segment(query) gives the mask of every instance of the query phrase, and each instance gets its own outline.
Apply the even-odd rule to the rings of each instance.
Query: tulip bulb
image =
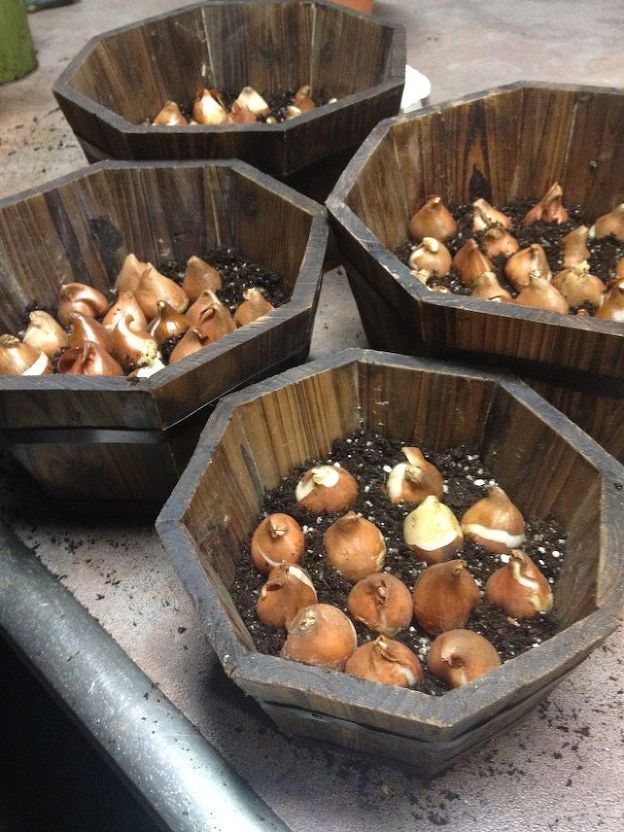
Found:
[[[455,268],[459,271],[462,282],[465,286],[472,286],[477,277],[487,271],[494,272],[494,267],[490,260],[481,252],[475,240],[468,240],[458,252],[454,259]]]
[[[522,222],[525,227],[540,221],[548,223],[564,223],[568,221],[569,215],[562,202],[563,191],[560,184],[555,182],[550,187],[542,199],[531,209],[526,214]]]
[[[617,280],[624,280],[624,257],[623,259],[618,260],[616,264],[615,271],[615,276]]]
[[[262,588],[256,606],[256,610],[258,617],[262,623],[286,629],[290,623],[301,609],[317,603],[317,594],[309,575],[301,568],[293,564],[282,563],[270,571],[267,581]]]
[[[120,295],[125,292],[134,292],[139,284],[142,275],[148,264],[138,260],[134,254],[130,253],[125,258],[120,271],[115,282],[115,287]]]
[[[348,581],[353,582],[358,581],[370,574],[380,571],[383,566],[386,552],[386,546],[381,532],[372,522],[351,511],[334,522],[326,531],[323,540],[327,562]]]
[[[589,227],[582,225],[565,235],[562,239],[563,255],[563,262],[564,268],[578,266],[589,260],[590,254],[587,244],[589,233]]]
[[[521,545],[525,538],[525,525],[523,516],[504,491],[499,486],[493,486],[488,489],[488,495],[477,502],[466,511],[461,520],[461,526],[465,536],[486,548],[491,552],[500,553],[506,552]]]
[[[400,642],[392,640],[382,635],[373,641],[362,645],[356,649],[346,663],[345,672],[356,677],[383,684],[393,685],[404,688],[411,688],[423,681],[423,671],[418,657],[405,645]]]
[[[47,354],[41,350],[30,345],[9,334],[0,336],[0,375],[42,375],[51,373],[51,366]]]
[[[246,86],[241,91],[235,103],[245,107],[257,116],[268,116],[270,113],[270,107],[262,96],[251,86]]]
[[[501,286],[495,273],[486,270],[473,281],[471,296],[475,298],[504,302],[511,302],[511,296],[509,292]]]
[[[135,297],[144,314],[148,321],[154,319],[158,313],[158,300],[164,300],[178,312],[185,312],[189,302],[186,293],[176,282],[158,272],[152,264],[148,263],[135,290]]]
[[[528,619],[547,612],[553,607],[553,596],[547,579],[527,554],[520,550],[511,550],[509,561],[502,567],[493,572],[486,584],[485,593],[489,601],[502,609],[507,615],[516,619]]]
[[[396,504],[404,502],[413,503],[421,503],[428,495],[433,495],[441,499],[443,494],[443,477],[437,468],[426,460],[420,449],[415,447],[406,447],[401,450],[408,461],[404,463],[397,463],[389,474],[386,486],[391,503]]]
[[[217,341],[220,338],[236,330],[236,325],[232,316],[228,308],[220,302],[217,304],[212,304],[203,310],[196,328],[211,342]]]
[[[298,563],[303,555],[305,546],[304,534],[296,520],[289,515],[282,513],[274,513],[263,519],[254,530],[251,541],[251,558],[257,570],[263,574],[268,575],[270,571],[281,563],[294,564]]]
[[[401,580],[388,573],[379,572],[370,574],[357,582],[350,592],[347,601],[347,609],[352,617],[370,629],[388,636],[393,636],[410,625],[413,613],[412,597],[409,590]]]
[[[135,324],[138,328],[143,330],[147,329],[148,324],[147,319],[137,301],[133,290],[120,290],[117,299],[110,307],[102,319],[102,323],[108,330],[112,332],[120,318],[126,315],[130,315],[133,319]]]
[[[427,661],[430,671],[447,682],[451,688],[456,688],[475,680],[501,665],[500,657],[492,644],[482,636],[472,631],[461,629],[454,629],[441,634],[433,641],[427,657]]]
[[[153,362],[141,366],[129,373],[128,378],[148,378],[161,370],[166,366],[158,356],[152,361]]]
[[[350,508],[356,500],[358,490],[356,481],[345,468],[329,465],[322,465],[310,469],[303,474],[296,487],[295,496],[298,504],[312,513],[318,515],[324,512],[336,513]]]
[[[599,217],[589,231],[589,237],[599,239],[613,235],[619,242],[624,242],[624,203],[621,203],[610,212]]]
[[[131,370],[137,367],[151,364],[159,355],[157,342],[147,332],[136,327],[130,314],[120,317],[116,326],[112,333],[112,344],[111,351],[116,360],[127,370]]]
[[[182,288],[192,303],[196,301],[202,293],[208,290],[217,291],[222,290],[222,282],[220,274],[215,268],[205,261],[197,256],[191,256],[187,262]]]
[[[354,626],[348,617],[337,608],[326,604],[313,604],[300,610],[288,626],[288,636],[279,656],[331,669],[343,670],[348,659],[357,648],[357,638]]]
[[[600,320],[616,322],[624,322],[624,287],[614,285],[608,292],[602,305],[594,317]]]
[[[511,284],[519,291],[530,285],[531,275],[536,275],[550,281],[552,276],[546,255],[542,246],[538,244],[532,244],[509,257],[505,264],[504,271]]]
[[[438,563],[450,560],[463,545],[463,535],[461,527],[451,510],[434,496],[428,496],[418,507],[408,514],[404,521],[403,532],[405,543],[417,556],[421,560],[429,564]]]
[[[569,267],[557,273],[553,279],[552,284],[566,300],[570,306],[578,306],[586,303],[596,308],[600,307],[604,298],[605,285],[599,278],[588,273],[588,267],[579,266]]]
[[[291,120],[298,117],[302,115],[302,111],[297,107],[293,105],[286,106],[286,114],[285,121]]]
[[[473,205],[473,221],[472,228],[474,232],[481,232],[485,231],[493,226],[499,226],[506,229],[511,228],[512,222],[510,218],[501,211],[492,206],[484,199],[478,199],[472,203]]]
[[[568,304],[561,294],[553,286],[548,280],[536,274],[530,276],[529,286],[525,287],[516,298],[514,302],[519,305],[535,308],[562,314],[569,314],[569,308]]]
[[[483,243],[485,250],[486,256],[491,259],[498,256],[503,256],[507,258],[516,253],[520,247],[518,242],[505,228],[495,227],[488,229],[483,236]]]
[[[29,314],[29,324],[23,336],[23,342],[34,348],[43,352],[51,359],[67,346],[68,340],[67,334],[55,319],[45,311],[35,310]]]
[[[186,312],[186,318],[191,326],[198,326],[202,315],[206,310],[212,306],[223,306],[218,297],[212,289],[208,289],[201,292],[195,301],[189,307]]]
[[[159,345],[171,338],[181,336],[187,331],[190,326],[188,320],[165,301],[161,300],[157,301],[158,314],[150,324],[147,331]]]
[[[227,111],[219,100],[220,94],[215,90],[209,90],[205,88],[200,88],[197,93],[193,106],[193,118],[199,125],[218,125],[226,122],[227,118]]]
[[[176,363],[186,357],[210,345],[212,342],[209,336],[204,334],[195,327],[191,327],[177,344],[171,353],[169,360],[170,365]]]
[[[409,258],[408,264],[411,269],[424,272],[437,277],[445,277],[449,274],[452,263],[452,259],[450,253],[444,244],[432,237],[424,237],[421,241],[412,251]]]
[[[88,341],[97,344],[106,352],[110,352],[112,347],[112,339],[111,334],[103,324],[93,318],[77,313],[70,314],[70,331],[68,345],[71,348],[80,348],[84,342]]]
[[[95,343],[84,341],[81,346],[66,350],[60,357],[56,368],[60,374],[69,375],[104,376],[124,376],[124,370],[112,355]]]
[[[249,124],[258,122],[255,114],[246,106],[234,101],[230,111],[228,114],[227,119],[228,123],[239,124]]]
[[[462,560],[454,560],[436,564],[426,568],[417,579],[413,593],[414,615],[418,623],[428,632],[435,635],[441,632],[464,627],[473,611],[480,602],[480,593],[476,583],[466,568],[466,563]]]
[[[254,321],[267,315],[273,310],[273,306],[265,297],[261,289],[255,288],[251,288],[243,292],[244,302],[235,310],[234,319],[238,326],[244,326],[250,324]]]
[[[65,327],[70,325],[72,313],[77,312],[92,318],[99,318],[108,309],[109,301],[103,294],[93,287],[85,284],[77,283],[69,283],[60,286],[60,299],[57,313],[60,324]]]
[[[315,109],[315,104],[310,95],[311,88],[310,85],[305,85],[300,87],[295,94],[293,101],[293,105],[299,109],[301,113],[308,112]]]
[[[173,101],[167,101],[163,106],[152,122],[152,126],[173,126],[186,125],[189,123],[182,113],[177,103]]]
[[[421,240],[425,237],[432,237],[442,242],[457,232],[457,224],[439,196],[432,196],[423,205],[412,217],[407,228],[412,239]]]

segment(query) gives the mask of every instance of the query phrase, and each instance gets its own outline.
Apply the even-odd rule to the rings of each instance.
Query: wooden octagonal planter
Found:
[[[285,731],[408,763],[424,776],[439,772],[530,709],[619,624],[624,598],[624,563],[620,520],[624,506],[624,469],[585,434],[523,383],[504,375],[472,370],[460,365],[350,349],[341,354],[300,367],[226,398],[218,407],[204,431],[193,458],[157,521],[157,530],[195,604],[202,626],[229,677],[256,701]],[[438,697],[350,677],[345,674],[258,653],[229,593],[243,542],[248,540],[265,493],[302,462],[328,453],[333,441],[361,429],[376,431],[388,437],[440,450],[460,444],[475,448],[499,483],[512,495],[523,513],[539,518],[554,514],[567,528],[568,552],[564,569],[554,589],[560,632],[477,681]]]

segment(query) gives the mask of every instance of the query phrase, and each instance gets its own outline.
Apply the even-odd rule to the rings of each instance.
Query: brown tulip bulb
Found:
[[[564,223],[568,221],[569,217],[568,213],[562,203],[563,191],[559,183],[555,182],[550,187],[542,199],[531,209],[526,214],[522,222],[525,227],[540,221],[548,223]]]
[[[428,496],[418,507],[408,514],[404,521],[403,532],[405,542],[418,558],[429,564],[439,563],[450,560],[463,545],[463,535],[461,527],[451,510],[434,496]]]
[[[623,259],[618,260],[616,264],[615,271],[615,276],[616,280],[624,280],[624,257]]]
[[[298,563],[303,555],[305,546],[304,534],[296,520],[289,515],[282,513],[274,513],[263,519],[254,530],[251,541],[251,558],[257,570],[266,575],[274,568],[281,563],[294,564]]]
[[[499,226],[505,229],[511,228],[512,222],[510,218],[501,211],[492,206],[484,199],[478,199],[472,203],[473,205],[473,219],[472,228],[474,232],[482,232],[493,226]]]
[[[534,244],[521,250],[509,257],[505,264],[504,270],[506,276],[512,285],[519,291],[529,286],[531,275],[537,275],[549,280],[552,276],[546,255],[542,245]]]
[[[423,681],[423,672],[421,664],[417,656],[405,645],[400,642],[392,640],[383,635],[374,640],[362,645],[356,649],[346,663],[345,672],[359,678],[383,684],[393,685],[404,688],[411,688]]]
[[[56,368],[60,374],[69,375],[104,376],[124,376],[124,370],[112,356],[95,343],[84,341],[80,347],[67,349],[60,357]]]
[[[269,314],[274,308],[271,304],[265,297],[261,289],[255,288],[251,288],[243,292],[244,302],[235,310],[234,319],[238,326],[244,326],[250,324],[254,321]]]
[[[462,560],[453,560],[443,563],[435,564],[426,568],[417,579],[413,593],[414,616],[421,627],[430,633],[436,635],[441,632],[464,627],[480,600],[480,593],[476,583],[466,568],[466,563]]]
[[[169,358],[169,365],[173,364],[202,349],[210,345],[212,341],[208,335],[204,335],[196,327],[191,327],[176,345]]]
[[[287,121],[302,115],[302,111],[297,107],[293,105],[286,106],[286,116],[285,120]],[[267,118],[267,124],[269,121]]]
[[[310,85],[304,85],[297,90],[292,103],[296,107],[303,113],[315,109],[315,104],[310,95],[311,88]]]
[[[0,337],[0,375],[42,375],[51,373],[51,365],[47,354],[41,350],[30,345],[9,334],[5,334]]]
[[[515,299],[514,303],[518,305],[554,312],[560,314],[569,314],[569,307],[567,301],[548,280],[540,276],[535,275],[531,275],[529,285],[523,289]]]
[[[125,258],[120,271],[115,282],[115,287],[119,294],[126,292],[134,292],[139,284],[142,275],[148,264],[139,260],[133,253],[129,253]]]
[[[624,287],[614,285],[607,293],[604,302],[594,317],[604,321],[619,322],[624,322]]]
[[[159,355],[157,342],[145,331],[135,327],[133,319],[129,314],[120,318],[112,334],[112,343],[111,352],[115,359],[127,370],[131,370],[137,367],[151,364]]]
[[[449,274],[452,263],[452,259],[450,253],[444,244],[433,237],[424,237],[418,245],[412,249],[408,262],[410,269],[437,277],[445,277]]]
[[[358,489],[356,481],[348,471],[342,467],[331,465],[322,465],[310,469],[303,474],[296,487],[295,496],[298,504],[312,513],[316,515],[326,512],[336,513],[350,508],[356,500]]]
[[[286,629],[291,622],[302,608],[317,603],[317,594],[309,575],[301,568],[293,564],[282,563],[270,571],[267,581],[261,589],[256,606],[257,615],[262,623]]]
[[[589,260],[590,254],[587,244],[589,233],[589,227],[582,225],[565,235],[562,239],[562,247],[563,263],[564,267],[572,267],[580,265]]]
[[[472,286],[477,277],[487,271],[494,272],[494,267],[490,260],[482,253],[475,241],[473,246],[468,246],[467,242],[458,253],[455,258],[454,263],[459,272],[462,283],[466,286]]]
[[[388,636],[393,636],[410,625],[413,613],[412,594],[402,581],[388,573],[378,572],[369,575],[357,582],[350,592],[347,601],[347,608],[352,617],[370,629]]]
[[[219,272],[207,262],[196,256],[188,258],[182,288],[187,295],[192,304],[195,302],[203,292],[210,290],[214,292],[218,291],[222,289],[222,280]]]
[[[596,308],[600,307],[604,299],[605,285],[599,278],[588,273],[588,267],[576,266],[566,268],[555,275],[552,282],[553,287],[558,290],[570,306],[576,306],[588,304]]]
[[[217,90],[209,90],[205,88],[200,88],[197,93],[193,104],[192,117],[199,125],[218,125],[226,122],[227,118],[227,112],[220,100],[220,95]]]
[[[466,241],[456,253],[453,259],[453,266],[457,271],[461,272],[462,267],[474,250],[479,250],[479,246],[477,240],[473,238],[468,238]]]
[[[487,230],[483,236],[483,243],[485,250],[486,256],[491,259],[501,255],[507,258],[518,251],[520,247],[518,242],[506,229],[495,227]]]
[[[55,319],[45,311],[35,310],[29,314],[29,324],[23,336],[23,342],[34,348],[43,352],[52,360],[61,350],[67,346],[68,338],[67,334]]]
[[[190,325],[197,327],[205,310],[213,306],[224,306],[216,294],[213,289],[208,289],[201,292],[196,301],[191,304],[187,310],[185,315]]]
[[[423,206],[412,216],[408,226],[408,230],[411,238],[418,241],[426,237],[432,237],[442,242],[457,232],[457,224],[439,196],[433,196],[427,200]]]
[[[245,107],[258,116],[268,116],[270,113],[270,107],[261,95],[251,86],[246,86],[241,91],[235,102]]]
[[[599,217],[589,231],[589,237],[600,239],[612,235],[621,242],[624,242],[624,203],[621,203],[610,212]]]
[[[220,338],[236,330],[236,325],[232,316],[228,308],[223,304],[219,302],[218,304],[212,304],[203,310],[196,328],[201,332],[203,336],[208,338],[210,342],[216,341]]]
[[[93,318],[77,313],[70,314],[70,331],[68,345],[71,348],[77,348],[81,347],[83,343],[87,341],[98,344],[101,348],[107,352],[111,352],[112,344],[112,336],[110,331],[101,323]]]
[[[421,283],[425,285],[429,289],[433,288],[428,286],[427,285],[429,280],[433,279],[433,275],[431,272],[424,270],[411,269],[410,274]]]
[[[152,122],[152,126],[173,126],[186,125],[189,123],[182,113],[177,103],[173,101],[167,101],[163,106]]]
[[[169,303],[177,312],[185,312],[189,303],[188,297],[182,288],[177,283],[158,272],[152,264],[148,263],[135,290],[135,296],[137,301],[148,321],[154,319],[158,313],[158,301],[163,300]]]
[[[230,111],[227,116],[227,122],[234,124],[251,124],[257,122],[257,117],[249,108],[234,100]]]
[[[102,323],[111,333],[120,318],[126,315],[130,315],[133,319],[136,326],[142,330],[146,330],[148,325],[147,319],[137,301],[133,291],[129,290],[123,290],[118,292],[118,296],[116,300],[110,307],[102,319]]]
[[[391,503],[396,504],[404,502],[411,503],[420,503],[428,496],[433,495],[441,499],[443,494],[443,477],[437,468],[426,460],[420,449],[415,447],[405,447],[401,450],[408,461],[394,466],[389,474],[386,487]]]
[[[493,572],[487,582],[485,590],[486,596],[490,602],[499,607],[509,616],[516,619],[527,619],[549,611],[553,604],[553,596],[547,579],[527,554],[520,550],[513,549],[510,554],[508,563]]]
[[[511,301],[511,296],[509,292],[501,286],[495,273],[487,271],[477,277],[473,282],[471,296],[475,298],[505,302]]]
[[[334,522],[325,532],[323,540],[327,562],[348,581],[355,582],[380,570],[383,566],[386,552],[385,542],[379,529],[370,521],[351,511]]]
[[[462,529],[465,536],[495,553],[503,553],[519,546],[525,541],[525,523],[521,513],[501,488],[497,486],[493,486],[488,489],[488,495],[477,502],[466,511],[461,520]]]
[[[185,316],[178,312],[165,301],[157,301],[158,314],[149,325],[147,331],[159,345],[171,338],[183,335],[189,328],[189,323]]]
[[[354,626],[348,617],[338,609],[326,604],[315,604],[302,608],[288,626],[288,636],[280,654],[284,658],[291,659],[331,669],[343,670],[348,659],[357,648],[357,638]]]
[[[65,327],[70,326],[72,313],[77,312],[89,317],[98,318],[105,313],[109,305],[108,299],[94,287],[79,283],[70,283],[60,286],[60,297],[57,315],[61,325]]]
[[[454,629],[441,634],[433,641],[427,657],[427,661],[430,671],[447,682],[451,688],[456,688],[475,680],[501,665],[500,657],[492,644],[482,636],[472,631],[461,629]]]

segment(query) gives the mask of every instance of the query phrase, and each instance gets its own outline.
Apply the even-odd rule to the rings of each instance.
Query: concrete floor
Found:
[[[353,756],[291,741],[273,729],[256,707],[230,686],[200,634],[194,612],[151,527],[128,528],[116,523],[88,526],[61,521],[39,505],[17,471],[7,465],[0,488],[9,501],[6,510],[26,542],[127,651],[296,832],[312,830],[375,832],[380,829],[430,832],[444,825],[460,832],[528,831],[587,832],[624,829],[621,782],[624,769],[624,638],[621,630],[567,679],[533,714],[433,783],[425,783],[388,765],[363,765]],[[522,78],[624,86],[624,67],[619,48],[624,28],[621,0],[505,3],[495,0],[488,3],[390,0],[376,5],[379,12],[408,26],[408,61],[432,79],[432,103]],[[82,165],[85,161],[50,93],[50,84],[89,37],[110,27],[176,7],[172,0],[83,0],[80,4],[30,17],[41,68],[30,77],[0,89],[0,196],[30,187]],[[314,356],[366,343],[344,277],[339,269],[326,277],[313,344]]]

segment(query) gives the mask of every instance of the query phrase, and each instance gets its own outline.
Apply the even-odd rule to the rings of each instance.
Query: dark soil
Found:
[[[324,532],[340,515],[329,514],[316,518],[296,506],[294,495],[295,487],[302,472],[313,465],[338,462],[358,480],[359,494],[355,509],[376,524],[383,533],[387,547],[385,569],[403,580],[411,591],[416,579],[425,567],[403,543],[402,522],[413,506],[390,504],[384,489],[387,471],[383,469],[405,460],[400,450],[404,444],[375,435],[360,433],[336,443],[329,458],[311,460],[284,479],[278,488],[266,495],[260,519],[273,512],[285,512],[294,517],[305,530],[307,549],[300,565],[309,573],[317,591],[319,602],[333,604],[346,612],[346,599],[352,585],[325,563],[322,542]],[[552,613],[528,621],[514,622],[484,599],[473,614],[467,626],[483,635],[493,643],[504,662],[557,633],[558,622]],[[476,452],[464,447],[457,447],[444,452],[423,452],[442,472],[448,489],[444,501],[459,518],[469,506],[484,496],[492,478],[484,468]],[[278,655],[285,639],[285,633],[275,627],[263,625],[256,617],[255,607],[259,591],[265,580],[251,564],[249,547],[245,545],[231,591],[234,601],[260,652]],[[565,557],[565,533],[560,524],[551,519],[544,521],[527,518],[527,540],[523,547],[553,585],[556,581]],[[425,661],[425,681],[420,689],[436,696],[446,692],[447,686],[426,670],[426,655],[432,638],[413,621],[412,627],[394,637],[406,644]],[[480,587],[484,587],[488,577],[501,563],[498,557],[475,543],[466,542],[457,556],[466,559],[470,571]],[[360,644],[374,637],[363,625],[355,624]]]
[[[525,228],[521,222],[527,211],[534,206],[535,201],[525,200],[512,203],[501,209],[513,222],[510,232],[518,241],[521,249],[538,242],[544,249],[553,275],[563,268],[561,239],[571,231],[583,224],[591,226],[596,218],[586,216],[581,205],[567,206],[570,220],[563,224],[539,222]],[[588,240],[590,272],[606,283],[613,278],[616,261],[624,257],[624,245],[612,236],[601,240]],[[474,238],[481,244],[483,234],[471,231],[473,210],[472,204],[449,204],[449,209],[458,225],[458,232],[444,243],[453,257],[469,238]],[[453,268],[448,278],[435,278],[429,281],[429,286],[444,285],[453,293],[468,296],[472,291],[463,284],[457,271]],[[515,298],[518,294],[517,290],[508,282],[504,273],[505,258],[500,256],[492,260],[500,283]],[[407,240],[395,252],[401,261],[407,265],[414,244]],[[596,311],[587,304],[584,308],[591,316]],[[570,314],[575,314],[580,307],[573,307]]]

